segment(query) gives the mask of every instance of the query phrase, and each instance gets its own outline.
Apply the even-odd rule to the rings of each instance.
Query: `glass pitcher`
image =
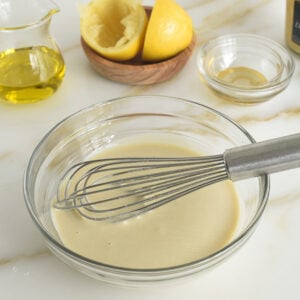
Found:
[[[60,51],[55,41],[49,32],[49,26],[53,14],[59,12],[59,8],[50,0],[0,0],[0,98],[13,103],[24,103],[33,102],[47,98],[53,94],[59,87],[64,77],[65,71],[65,64]]]

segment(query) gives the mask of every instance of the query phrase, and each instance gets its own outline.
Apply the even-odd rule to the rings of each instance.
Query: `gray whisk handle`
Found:
[[[300,167],[300,134],[291,135],[243,146],[226,150],[224,154],[224,158],[227,168],[229,178],[233,181],[247,178],[256,177],[264,174],[268,174],[283,171],[289,169]]]

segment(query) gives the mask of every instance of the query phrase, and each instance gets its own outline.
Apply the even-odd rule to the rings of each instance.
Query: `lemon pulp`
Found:
[[[136,0],[95,0],[81,7],[80,12],[80,29],[82,37],[89,46],[101,55],[112,60],[123,61],[133,59],[141,49],[144,39],[145,32],[148,20],[147,15],[140,1]]]

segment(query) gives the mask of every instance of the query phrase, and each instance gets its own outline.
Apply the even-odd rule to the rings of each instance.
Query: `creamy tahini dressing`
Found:
[[[92,221],[82,217],[75,211],[52,209],[52,217],[59,236],[66,247],[88,258],[102,263],[129,268],[163,268],[188,263],[199,259],[211,254],[224,246],[231,240],[237,226],[239,215],[239,207],[236,192],[231,182],[225,181],[197,191],[154,210],[139,217],[117,223]],[[191,156],[199,155],[197,151],[170,143],[157,143],[149,141],[140,141],[109,148],[101,152],[97,157],[152,156]]]

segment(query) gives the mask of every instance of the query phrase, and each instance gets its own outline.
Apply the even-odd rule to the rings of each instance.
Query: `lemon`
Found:
[[[172,0],[156,0],[149,21],[146,33],[144,44],[142,57],[144,61],[148,61],[150,62],[163,60],[171,57],[177,54],[190,45],[193,35],[193,25],[192,20],[185,10],[174,1]]]
[[[136,56],[141,49],[143,45],[144,38],[148,20],[145,10],[139,0],[94,0],[85,5],[80,6],[80,31],[82,37],[91,48],[101,55],[112,60],[123,61],[131,59]]]

